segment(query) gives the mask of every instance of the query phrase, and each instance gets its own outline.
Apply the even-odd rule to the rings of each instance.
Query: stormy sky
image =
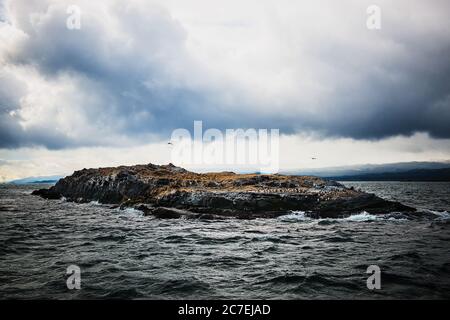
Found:
[[[349,158],[368,163],[402,160],[441,160],[450,158],[450,2],[445,0],[400,0],[375,2],[381,10],[381,30],[369,30],[366,25],[368,16],[366,9],[374,2],[361,0],[327,1],[201,1],[197,0],[113,1],[0,0],[0,176],[12,177],[25,167],[34,167],[22,174],[53,174],[56,169],[40,169],[36,163],[50,157],[60,171],[91,164],[96,165],[124,160],[123,149],[134,148],[142,151],[133,160],[164,161],[162,145],[176,128],[192,128],[194,120],[203,120],[204,126],[223,130],[227,128],[279,128],[287,151],[281,154],[292,167],[302,164],[299,153],[291,151],[318,145],[308,152],[324,155],[328,160],[318,165],[334,165],[348,162]],[[81,8],[81,29],[67,29],[68,8],[71,4]],[[99,148],[109,155],[105,161],[92,163],[92,156]],[[332,145],[341,145],[347,152],[346,157],[332,152]],[[359,158],[361,149],[380,158]],[[153,145],[154,149],[142,150],[147,145]],[[78,161],[67,162],[68,157]]]

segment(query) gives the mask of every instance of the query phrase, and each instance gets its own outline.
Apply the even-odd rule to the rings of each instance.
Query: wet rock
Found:
[[[196,217],[197,218],[201,220],[221,220],[225,218],[222,216],[211,214],[201,214]]]
[[[154,209],[152,205],[145,204],[139,203],[134,205],[131,207],[137,210],[141,211],[146,215],[152,214],[152,212]]]
[[[53,199],[51,200],[59,199],[63,196],[60,196],[62,195],[51,188],[49,189],[43,189],[35,190],[30,194],[40,196],[45,199]]]
[[[176,219],[181,217],[182,215],[178,212],[172,209],[164,208],[160,208],[162,207],[152,210],[151,213],[152,215],[158,218],[167,219]]]

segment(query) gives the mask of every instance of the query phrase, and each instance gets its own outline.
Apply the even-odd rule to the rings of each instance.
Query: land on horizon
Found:
[[[378,164],[370,164],[319,168],[288,170],[281,170],[279,174],[296,175],[305,175],[316,176],[327,179],[342,181],[450,181],[450,161],[433,162],[409,162]],[[11,180],[4,183],[21,184],[46,183],[55,183],[63,177],[72,174],[68,173],[63,175],[37,176]]]

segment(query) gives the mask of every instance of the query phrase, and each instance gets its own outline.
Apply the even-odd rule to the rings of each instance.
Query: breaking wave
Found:
[[[428,210],[423,212],[419,211],[415,216],[409,216],[405,214],[396,212],[391,213],[387,214],[371,214],[365,211],[345,217],[339,218],[322,218],[316,219],[309,217],[306,212],[302,211],[291,211],[290,213],[278,217],[279,220],[289,222],[301,221],[308,222],[312,221],[323,222],[358,222],[381,221],[393,221],[398,222],[418,219],[420,218],[428,220],[446,220],[450,219],[450,214],[446,211],[434,211]]]
[[[133,208],[126,208],[122,209],[116,209],[121,213],[123,213],[132,215],[136,215],[140,216],[143,215],[143,211]]]
[[[368,221],[396,219],[392,217],[387,217],[387,215],[374,215],[364,211],[360,213],[352,215],[342,218],[323,218],[315,219],[307,216],[306,212],[302,211],[291,211],[290,213],[277,218],[283,221],[340,221],[359,222],[363,222]],[[403,219],[398,219],[401,220]]]
[[[450,218],[450,213],[447,211],[437,211],[429,210],[427,211],[436,216],[436,220],[449,220]]]

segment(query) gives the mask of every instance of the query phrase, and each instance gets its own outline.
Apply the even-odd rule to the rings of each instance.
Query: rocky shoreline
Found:
[[[98,201],[103,204],[110,204],[114,207],[125,208],[129,207],[141,210],[147,215],[152,215],[158,218],[181,218],[218,219],[232,217],[244,219],[261,218],[273,218],[294,211],[304,211],[307,216],[315,218],[335,218],[344,217],[365,211],[371,214],[384,214],[394,212],[415,212],[415,209],[396,202],[384,200],[374,195],[346,187],[339,183],[312,176],[267,175],[253,174],[236,174],[231,172],[209,173],[202,174],[191,172],[171,164],[158,166],[153,164],[124,166],[94,169],[86,169],[75,171],[72,175],[59,180],[56,184],[48,189],[37,190],[32,193],[47,199],[59,199],[63,197],[69,201],[82,202]]]

